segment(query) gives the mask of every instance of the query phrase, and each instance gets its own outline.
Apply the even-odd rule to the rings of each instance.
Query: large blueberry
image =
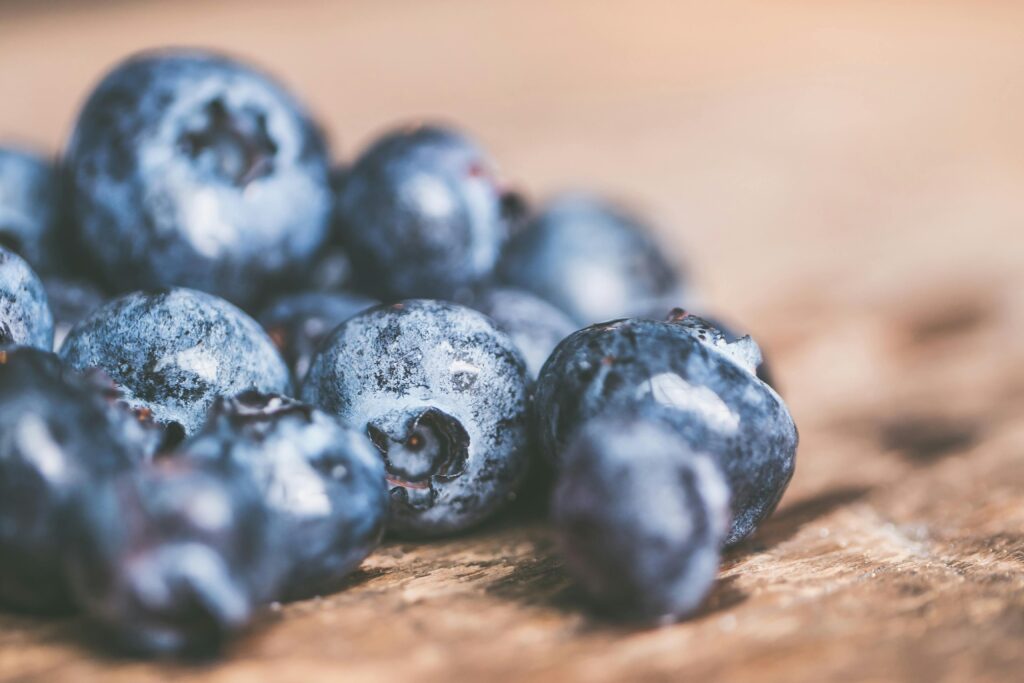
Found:
[[[595,325],[574,333],[558,346],[541,372],[535,395],[535,407],[540,441],[545,455],[556,467],[572,434],[591,418],[607,410],[640,409],[671,424],[693,449],[716,456],[732,491],[733,527],[726,540],[732,545],[751,533],[775,508],[793,474],[798,436],[792,417],[779,395],[753,374],[760,357],[758,347],[748,336],[730,344],[708,334],[706,322],[692,316],[676,321],[622,320]]]
[[[336,418],[297,401],[279,396],[247,392],[231,399],[218,399],[202,432],[182,448],[186,457],[202,459],[244,471],[254,480],[284,538],[285,572],[280,591],[286,600],[331,592],[378,545],[386,523],[388,498],[383,461],[364,433],[342,427]]]
[[[326,336],[340,324],[352,316],[377,304],[375,300],[358,294],[343,292],[312,291],[288,295],[279,298],[260,314],[259,321],[265,328],[291,369],[296,382],[301,381],[308,371],[313,356]]]
[[[491,317],[502,331],[509,335],[524,356],[531,379],[536,379],[544,363],[560,341],[577,329],[577,325],[561,311],[546,301],[526,291],[508,288],[489,288],[474,299],[473,307]]]
[[[28,151],[10,148],[0,148],[0,244],[19,254],[40,274],[56,271],[60,265],[59,250],[60,197],[58,172],[50,161]]]
[[[729,528],[728,488],[713,458],[695,451],[671,427],[633,415],[596,416],[579,431],[564,453],[552,504],[553,524],[569,570],[595,605],[615,616],[644,621],[654,621],[689,615],[700,605],[714,583],[723,541]]]
[[[530,291],[554,304],[582,325],[645,313],[662,300],[671,302],[666,309],[685,302],[686,294],[681,276],[672,266],[641,220],[617,206],[588,195],[572,194],[560,197],[551,202],[520,232],[507,245],[499,267],[500,278],[507,284]]]
[[[325,143],[303,107],[275,81],[259,71],[221,55],[189,50],[170,50],[140,54],[119,65],[96,87],[79,116],[67,155],[81,246],[93,257],[109,285],[119,291],[181,285],[212,292],[239,303],[251,303],[277,280],[293,273],[313,255],[327,236],[332,200]]]
[[[341,239],[352,255],[352,264],[359,285],[386,301],[412,297],[450,298],[490,276],[508,232],[503,206],[503,195],[495,181],[491,162],[476,144],[450,129],[428,126],[392,131],[372,145],[356,162],[344,178],[338,197],[337,213]]]
[[[512,496],[525,473],[527,461],[528,417],[526,366],[514,343],[483,314],[455,304],[428,300],[412,300],[363,312],[344,323],[326,340],[303,385],[303,399],[341,417],[343,422],[367,433],[383,455],[391,489],[390,529],[401,534],[419,536],[441,535],[468,528],[496,510]]]
[[[63,610],[70,604],[62,571],[60,533],[62,511],[78,490],[90,490],[98,480],[131,467],[138,458],[120,439],[116,429],[88,387],[62,375],[59,359],[49,352],[26,347],[0,351],[0,558],[0,602],[32,611]]]
[[[0,345],[32,346],[47,351],[53,350],[54,324],[43,283],[35,273],[21,257],[5,248],[0,247]]]
[[[208,408],[218,396],[232,396],[251,388],[271,393],[288,393],[290,386],[288,369],[271,341],[257,323],[233,305],[215,296],[183,288],[162,291],[133,293],[110,301],[72,329],[60,351],[61,357],[70,367],[81,370],[97,367],[105,371],[122,390],[124,400],[132,407],[150,411],[156,421],[188,434],[196,432],[204,422]]]
[[[65,519],[66,569],[77,603],[110,636],[109,642],[134,653],[153,655],[205,655],[217,652],[228,638],[249,624],[259,604],[276,596],[278,542],[261,497],[250,481],[239,473],[176,458],[166,458],[99,483],[89,493],[76,497]]]

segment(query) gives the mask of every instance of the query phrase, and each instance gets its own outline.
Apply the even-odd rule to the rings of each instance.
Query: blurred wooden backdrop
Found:
[[[339,595],[284,607],[218,667],[164,667],[97,657],[76,620],[46,621],[0,615],[0,680],[154,680],[188,673],[205,680],[681,680],[1014,680],[1024,665],[1024,24],[1024,4],[998,1],[610,0],[414,0],[36,1],[0,2],[0,136],[58,150],[85,93],[110,64],[136,49],[172,44],[215,46],[252,58],[276,72],[310,103],[330,133],[339,159],[350,159],[376,131],[394,122],[425,117],[456,121],[476,134],[497,156],[506,177],[538,197],[565,187],[598,187],[651,212],[673,256],[691,264],[694,279],[713,308],[754,330],[773,358],[802,433],[797,477],[777,516],[756,539],[728,557],[720,584],[706,611],[691,622],[656,631],[630,632],[595,622],[578,611],[542,523],[523,510],[463,539],[424,545],[387,545]]]

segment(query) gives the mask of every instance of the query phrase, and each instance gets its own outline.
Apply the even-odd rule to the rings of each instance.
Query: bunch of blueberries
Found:
[[[418,125],[387,132],[350,165],[333,169],[323,135],[297,100],[268,75],[232,58],[196,50],[166,50],[135,55],[108,74],[87,100],[59,164],[11,148],[0,152],[0,601],[14,609],[53,613],[78,607],[130,651],[157,655],[214,653],[268,604],[334,592],[386,534],[414,540],[450,535],[474,527],[515,498],[531,465],[540,474],[529,481],[550,487],[550,516],[569,570],[596,608],[620,618],[656,623],[693,614],[713,585],[722,550],[751,534],[776,506],[793,473],[798,432],[751,338],[677,308],[691,297],[687,286],[634,214],[587,194],[565,195],[535,209],[498,182],[492,162],[474,142],[452,128]]]

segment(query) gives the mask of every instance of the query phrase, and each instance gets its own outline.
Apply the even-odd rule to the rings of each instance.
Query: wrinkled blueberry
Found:
[[[287,367],[271,341],[255,321],[231,304],[212,295],[183,288],[163,291],[132,293],[110,301],[72,329],[59,353],[69,367],[79,370],[97,367],[108,373],[123,393],[123,398],[132,408],[149,410],[155,420],[187,435],[195,433],[203,424],[208,409],[218,396],[232,396],[250,388],[270,393],[289,393],[290,381]]]
[[[720,550],[729,526],[728,488],[714,460],[693,450],[674,430],[657,421],[646,420],[634,415],[597,416],[579,431],[564,453],[552,504],[553,524],[569,570],[596,606],[614,616],[646,622],[686,616],[699,607],[714,583],[720,558]]]
[[[491,288],[480,294],[474,301],[473,307],[492,318],[499,329],[509,335],[524,356],[531,379],[536,379],[544,363],[560,341],[577,329],[573,321],[551,304],[526,291],[508,288]]]
[[[221,649],[227,639],[249,624],[259,603],[272,599],[276,590],[276,540],[268,523],[268,512],[253,484],[244,476],[177,458],[165,458],[97,484],[92,491],[75,499],[66,520],[66,570],[76,599],[84,611],[112,636],[117,645],[131,652],[148,655],[210,655]]]
[[[14,345],[21,346],[30,346],[48,351],[52,350],[54,335],[54,323],[43,284],[35,273],[21,257],[0,246],[0,346]]]
[[[329,228],[332,201],[325,143],[303,107],[275,81],[253,68],[220,55],[190,49],[143,53],[120,64],[96,87],[79,116],[67,155],[81,246],[92,256],[110,287],[118,291],[181,285],[215,293],[243,305],[257,301],[264,290],[301,269],[323,243]]]
[[[345,428],[332,416],[286,397],[248,392],[231,399],[218,399],[202,432],[182,449],[188,457],[202,459],[245,471],[257,485],[285,539],[287,566],[280,591],[286,600],[331,592],[378,544],[385,528],[388,499],[383,463],[377,451],[363,433]]]
[[[534,397],[539,436],[544,454],[556,467],[573,432],[590,419],[604,411],[642,408],[645,413],[667,421],[694,450],[716,456],[731,488],[733,526],[726,543],[734,544],[752,532],[775,508],[793,474],[798,436],[792,417],[779,395],[753,374],[760,355],[757,345],[748,336],[730,344],[709,333],[707,324],[692,315],[676,321],[622,320],[595,325],[578,331],[559,344],[542,371]]]
[[[46,278],[43,282],[54,321],[54,349],[59,350],[68,334],[75,324],[87,317],[107,301],[105,294],[97,287],[88,281],[58,277]]]
[[[460,531],[484,519],[512,496],[525,473],[527,461],[528,416],[525,363],[512,341],[480,313],[455,304],[426,300],[414,300],[369,310],[346,321],[325,341],[307,376],[302,393],[305,400],[339,416],[348,426],[365,431],[383,456],[391,489],[390,531],[411,536],[431,536]]]
[[[25,347],[0,351],[0,559],[0,602],[31,611],[61,611],[71,604],[61,568],[59,534],[62,511],[77,490],[90,490],[98,480],[132,466],[136,457],[121,441],[89,388],[62,376],[60,360],[50,352]]]
[[[342,242],[350,252],[358,285],[388,301],[412,297],[450,298],[490,276],[508,232],[502,194],[494,178],[491,162],[476,144],[452,130],[430,126],[392,131],[372,145],[356,162],[345,177],[338,197],[337,216]]]
[[[682,278],[669,263],[641,220],[618,207],[591,196],[574,194],[560,197],[550,203],[521,231],[507,245],[499,267],[500,278],[511,286],[527,290],[552,303],[582,325],[645,313],[661,301],[671,301],[665,310],[686,301]]]
[[[259,317],[259,321],[264,327],[288,364],[296,381],[300,382],[308,371],[313,356],[326,336],[340,324],[352,316],[377,304],[375,300],[354,293],[338,292],[306,292],[284,296],[274,301]]]
[[[0,148],[0,245],[22,256],[37,273],[46,274],[59,270],[61,264],[59,239],[60,205],[59,176],[51,162],[31,152],[8,148]]]

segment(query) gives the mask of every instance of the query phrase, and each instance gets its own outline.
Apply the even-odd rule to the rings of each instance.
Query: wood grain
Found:
[[[687,623],[657,630],[625,630],[583,612],[553,550],[539,501],[527,501],[475,534],[442,542],[385,545],[338,594],[277,609],[221,663],[191,666],[116,660],[93,648],[81,622],[0,615],[0,680],[154,681],[187,676],[204,681],[534,680],[1019,681],[1024,661],[1024,167],[1023,5],[975,0],[924,2],[675,1],[443,2],[165,1],[0,4],[0,133],[57,150],[83,95],[107,65],[133,49],[164,44],[207,44],[247,54],[272,67],[311,102],[346,159],[386,123],[418,117],[455,119],[476,132],[501,160],[506,176],[538,196],[566,186],[600,187],[650,209],[672,254],[689,263],[709,305],[755,330],[772,357],[803,436],[797,474],[780,510],[755,538],[727,557],[718,586],[703,613]]]

